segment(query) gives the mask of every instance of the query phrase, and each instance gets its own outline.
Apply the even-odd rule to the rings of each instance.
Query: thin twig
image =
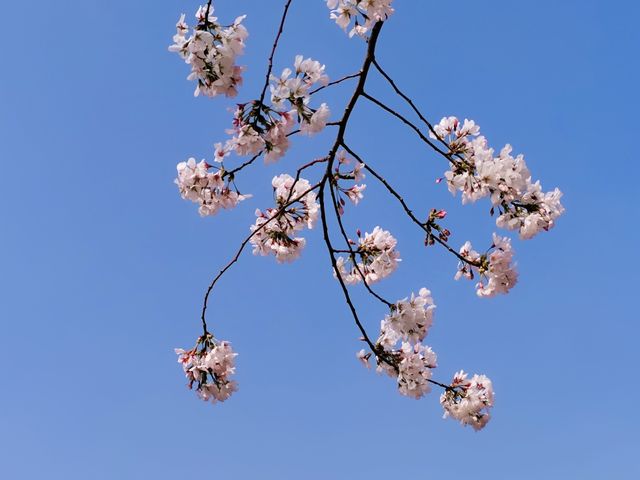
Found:
[[[337,204],[337,200],[333,186],[332,187],[331,182],[329,186],[336,219],[341,233],[349,250],[353,265],[360,276],[366,289],[368,290],[371,295],[390,308],[392,308],[394,305],[378,294],[371,288],[364,274],[356,261],[356,253],[352,248],[347,234],[345,230]]]
[[[393,89],[400,97],[406,101],[419,118],[428,128],[430,132],[432,132],[441,143],[449,149],[449,146],[444,140],[439,137],[435,131],[433,126],[426,118],[417,107],[410,97],[409,97],[401,91],[395,82],[386,72],[380,65],[376,59],[374,59],[373,64],[381,75],[384,77]]]
[[[331,86],[336,85],[345,81],[349,79],[355,78],[361,75],[361,71],[353,74],[345,76],[337,80],[330,82],[326,85],[321,86],[309,92],[309,95],[312,95],[322,90]]]
[[[365,92],[362,92],[362,96],[397,118],[416,132],[421,139],[433,149],[445,158],[450,162],[455,165],[458,163],[451,154],[442,150],[436,145],[426,136],[422,132],[415,124],[402,115],[375,98]]]
[[[204,297],[201,315],[201,320],[205,336],[208,333],[206,321],[206,312],[208,305],[208,300],[211,292],[216,283],[229,268],[238,261],[241,254],[246,246],[253,237],[270,223],[277,218],[291,205],[301,199],[310,192],[322,185],[319,183],[307,189],[303,194],[291,200],[281,207],[264,223],[252,232],[249,236],[244,239],[235,255],[219,272],[214,278],[207,289]],[[292,189],[295,185],[295,181]]]
[[[427,233],[430,233],[427,227],[426,222],[422,222],[417,218],[413,212],[408,206],[402,196],[389,184],[387,180],[375,171],[369,164],[364,162],[353,150],[344,143],[342,143],[342,147],[360,163],[364,165],[365,170],[372,174],[376,179],[382,183],[389,192],[399,201],[405,212],[414,223]],[[460,260],[470,265],[478,267],[478,263],[471,261],[463,256],[436,235],[432,235],[432,238]]]
[[[270,78],[273,68],[273,60],[278,43],[284,28],[284,26],[289,8],[293,0],[287,0],[284,9],[281,20],[279,26],[277,34],[274,41],[268,62],[268,67],[266,75],[265,83],[262,90],[258,103],[258,107],[262,106],[270,80]]]

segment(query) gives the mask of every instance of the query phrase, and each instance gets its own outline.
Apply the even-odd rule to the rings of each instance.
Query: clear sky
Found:
[[[496,149],[510,141],[546,189],[561,187],[567,212],[553,231],[526,242],[514,241],[521,281],[508,297],[477,299],[471,282],[453,282],[457,261],[440,249],[424,249],[421,236],[371,181],[364,202],[347,214],[348,228],[370,231],[377,223],[395,234],[404,263],[379,289],[390,298],[400,298],[427,285],[439,307],[428,341],[440,357],[435,377],[446,381],[458,368],[491,376],[497,393],[493,420],[479,433],[442,418],[437,391],[419,401],[399,396],[392,380],[364,370],[355,359],[359,337],[329,269],[319,231],[310,232],[302,260],[285,266],[247,253],[213,293],[210,318],[213,331],[236,348],[240,391],[224,405],[208,406],[189,392],[172,348],[191,345],[200,331],[198,316],[204,287],[249,230],[255,207],[270,207],[270,178],[327,152],[331,131],[311,140],[297,139],[287,159],[239,178],[240,186],[255,196],[235,210],[201,220],[194,205],[181,200],[173,183],[176,163],[189,157],[210,158],[213,143],[224,139],[233,100],[194,98],[186,64],[167,51],[179,12],[194,13],[195,1],[2,1],[5,37],[0,79],[0,156],[3,166],[0,301],[1,340],[0,477],[7,479],[151,479],[193,478],[268,479],[441,478],[445,475],[490,479],[640,479],[637,405],[639,353],[636,281],[639,238],[636,177],[638,85],[639,5],[632,1],[395,1],[397,11],[382,31],[378,59],[432,120],[448,115],[473,118]],[[361,102],[347,137],[369,163],[385,173],[418,209],[446,208],[454,246],[469,240],[485,246],[495,228],[486,202],[464,208],[434,181],[447,166],[393,119]],[[297,52],[323,61],[333,79],[357,70],[365,45],[336,28],[321,0],[295,0],[276,61],[276,72],[291,64]],[[283,2],[274,0],[217,0],[217,10],[223,21],[247,12],[246,84],[238,99],[256,97]],[[366,325],[375,333],[385,312],[365,295],[354,294]],[[353,84],[324,95],[336,115],[342,110]],[[395,103],[384,83],[374,77],[369,90]]]

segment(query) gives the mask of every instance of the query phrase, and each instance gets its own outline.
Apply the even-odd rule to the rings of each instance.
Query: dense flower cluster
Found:
[[[391,7],[393,0],[327,0],[327,6],[331,11],[330,18],[336,21],[336,24],[346,31],[354,19],[354,25],[349,32],[350,37],[357,35],[363,38],[375,22],[386,20],[395,10]]]
[[[418,399],[430,391],[431,370],[437,366],[437,357],[431,348],[422,344],[433,321],[433,311],[435,307],[429,290],[422,288],[417,297],[412,293],[410,301],[407,297],[399,301],[391,307],[391,311],[381,323],[381,331],[375,346],[376,359],[378,372],[383,372],[397,380],[399,392],[403,395]],[[368,361],[371,355],[362,350],[356,355],[368,368]],[[396,349],[398,342],[402,342],[400,347]]]
[[[396,270],[398,262],[401,261],[399,253],[396,249],[397,241],[389,232],[376,226],[371,233],[365,233],[363,238],[358,231],[359,241],[354,254],[360,258],[359,263],[350,257],[346,259],[342,257],[337,257],[337,271],[334,275],[339,273],[345,283],[354,284],[362,281],[363,277],[368,284],[374,283],[388,276]]]
[[[480,280],[476,285],[478,297],[491,297],[501,293],[506,294],[517,283],[518,275],[513,262],[513,252],[510,239],[506,237],[501,237],[494,233],[492,246],[489,253],[481,255],[473,249],[471,243],[467,241],[461,248],[459,252],[461,256],[465,258],[468,262],[460,262],[455,278],[457,280],[462,277],[473,279],[476,271],[480,276]]]
[[[476,431],[481,429],[487,424],[490,419],[489,409],[493,407],[494,401],[494,394],[491,380],[484,375],[474,375],[471,379],[467,379],[467,375],[463,370],[455,374],[449,389],[445,390],[441,395],[440,402],[445,411],[444,418],[451,417],[458,420],[463,425],[471,425]]]
[[[244,16],[236,18],[232,25],[225,27],[219,24],[213,13],[213,6],[208,7],[200,6],[196,13],[197,24],[193,27],[189,35],[189,27],[185,22],[185,17],[183,13],[176,25],[177,33],[173,38],[174,44],[169,47],[170,51],[178,53],[191,67],[191,72],[187,79],[198,81],[194,94],[197,96],[201,93],[210,97],[221,95],[232,97],[236,96],[238,87],[242,82],[242,67],[235,65],[236,57],[242,54],[244,49],[244,41],[249,34],[242,24]]]
[[[182,366],[188,381],[189,389],[195,388],[197,394],[202,400],[214,403],[226,401],[237,389],[237,383],[230,378],[235,372],[235,358],[237,354],[233,352],[230,343],[226,341],[216,342],[210,334],[199,338],[195,347],[191,350],[175,349],[179,362]]]
[[[531,175],[526,165],[523,155],[511,156],[512,146],[506,145],[496,157],[493,149],[489,147],[486,138],[480,135],[480,128],[471,120],[465,119],[462,123],[455,117],[444,117],[434,128],[430,134],[432,138],[438,138],[447,144],[454,160],[451,169],[445,173],[449,190],[454,194],[461,190],[463,204],[488,196],[493,204],[492,213],[496,208],[499,214],[495,222],[499,227],[519,231],[521,239],[530,239],[542,230],[548,230],[554,226],[556,219],[565,211],[560,201],[562,194],[559,189],[544,193],[539,181],[532,182]]]
[[[286,173],[273,178],[272,183],[277,207],[264,211],[256,210],[257,218],[255,224],[251,226],[252,235],[251,240],[254,255],[275,255],[277,262],[293,261],[298,258],[306,243],[305,238],[293,236],[305,227],[311,229],[318,218],[319,207],[316,194],[307,180],[301,178],[296,180]]]
[[[408,341],[414,343],[422,341],[425,337],[433,322],[433,316],[435,307],[430,291],[423,287],[419,292],[418,296],[412,293],[411,297],[400,300],[393,306],[390,313],[381,323],[381,332],[377,343],[386,348],[392,348],[399,340]]]
[[[271,100],[274,108],[282,110],[288,107],[297,112],[301,131],[306,134],[311,135],[323,130],[330,116],[330,110],[326,104],[322,103],[318,109],[314,110],[308,106],[311,97],[310,92],[311,87],[318,83],[322,85],[327,85],[329,79],[325,72],[325,66],[310,58],[304,59],[301,54],[295,57],[294,72],[288,68],[284,69],[280,77],[272,75],[271,80],[275,83],[271,83]]]
[[[201,216],[214,215],[221,209],[229,209],[234,207],[241,201],[251,196],[249,195],[242,195],[231,189],[228,183],[224,179],[221,171],[213,172],[209,171],[210,166],[203,160],[197,164],[194,158],[189,158],[187,162],[182,162],[177,165],[178,176],[175,180],[183,199],[187,199],[199,204],[199,212]]]

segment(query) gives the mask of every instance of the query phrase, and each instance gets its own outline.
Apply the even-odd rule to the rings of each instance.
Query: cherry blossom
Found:
[[[364,237],[359,236],[359,241],[355,254],[360,258],[360,262],[355,263],[352,258],[337,257],[337,269],[344,282],[348,284],[352,284],[360,282],[363,276],[368,285],[374,283],[388,276],[396,270],[398,262],[400,261],[399,252],[395,249],[397,242],[395,238],[387,231],[376,226],[371,233],[365,233]]]
[[[352,159],[348,156],[344,150],[339,150],[336,156],[338,163],[334,176],[334,180],[338,195],[343,194],[355,205],[358,205],[364,197],[363,193],[366,188],[366,184],[354,184],[348,187],[344,187],[344,182],[352,180],[355,182],[361,181],[366,177],[363,172],[364,164],[358,161],[352,170],[350,166]],[[338,207],[341,213],[344,213],[344,208],[345,203],[343,199],[339,197],[339,203]]]
[[[254,247],[253,251],[254,255],[274,255],[279,263],[292,261],[298,258],[307,242],[304,238],[294,236],[296,232],[306,228],[312,229],[318,217],[319,207],[316,195],[307,180],[300,178],[296,180],[287,173],[273,178],[272,183],[274,191],[277,207],[268,209],[266,211],[256,210],[257,221],[251,226],[252,236],[250,240]]]
[[[484,375],[474,375],[471,379],[467,379],[468,374],[463,371],[459,371],[454,376],[449,388],[442,393],[440,398],[440,402],[445,411],[444,418],[450,417],[456,419],[464,426],[469,425],[477,431],[485,427],[491,417],[489,411],[494,406],[494,394],[491,380]]]
[[[301,54],[295,57],[293,72],[290,68],[284,69],[280,77],[271,74],[271,102],[275,109],[289,109],[296,112],[299,119],[302,134],[312,135],[324,129],[330,116],[330,111],[326,103],[322,103],[319,108],[314,110],[308,105],[311,98],[310,89],[316,84],[327,86],[329,79],[325,72],[325,66],[319,62],[310,58],[305,59]]]
[[[189,36],[189,27],[185,22],[185,15],[182,14],[176,26],[177,32],[173,39],[174,43],[169,47],[170,51],[178,53],[192,69],[188,79],[195,80],[197,84],[194,94],[196,97],[201,93],[210,97],[221,95],[232,97],[236,96],[238,87],[242,84],[242,74],[243,68],[235,64],[236,57],[242,54],[244,49],[244,41],[248,35],[246,28],[241,24],[246,16],[237,17],[231,26],[225,27],[219,24],[213,13],[214,8],[210,5],[209,7],[200,6],[196,14],[197,23],[193,28]]]
[[[405,298],[395,303],[392,307],[390,312],[381,323],[381,331],[378,343],[386,349],[393,348],[400,339],[414,343],[421,342],[425,337],[433,322],[433,315],[435,307],[431,293],[427,288],[421,288],[418,297],[412,293],[410,298]]]
[[[175,181],[178,186],[181,195],[183,199],[187,199],[199,204],[199,212],[201,216],[215,215],[221,209],[230,209],[235,207],[241,201],[252,196],[250,195],[242,195],[235,191],[231,190],[227,182],[223,178],[222,171],[212,172],[207,171],[211,167],[203,160],[197,164],[195,158],[189,158],[187,162],[180,162],[177,166],[178,176]]]
[[[354,26],[349,32],[350,37],[356,35],[364,37],[374,23],[378,21],[384,21],[395,11],[391,6],[392,0],[327,0],[327,6],[331,11],[330,18],[336,21],[336,24],[346,31],[351,24],[352,20],[355,20]]]
[[[216,341],[210,334],[199,338],[195,348],[187,351],[183,349],[175,349],[179,362],[182,366],[190,389],[195,388],[197,394],[202,400],[214,403],[226,401],[237,389],[237,383],[230,378],[235,372],[235,358],[237,354],[233,352],[230,343],[226,341]]]
[[[455,276],[456,281],[462,277],[473,279],[476,273],[480,276],[479,281],[476,286],[478,297],[490,297],[500,294],[506,294],[517,283],[518,275],[513,262],[513,252],[510,239],[506,237],[501,237],[493,233],[493,243],[488,254],[480,254],[474,250],[470,242],[466,242],[461,248],[459,254],[467,260],[460,262],[458,271]]]
[[[555,221],[565,211],[560,202],[563,193],[557,188],[551,192],[543,193],[539,180],[533,183],[523,155],[512,156],[512,146],[507,144],[496,157],[494,150],[488,146],[486,138],[480,135],[480,128],[471,120],[466,119],[461,124],[456,117],[444,117],[430,132],[431,137],[446,142],[453,157],[452,168],[445,175],[449,190],[454,194],[458,191],[462,192],[462,200],[463,204],[489,196],[494,209],[499,212],[496,222],[498,227],[519,231],[520,239],[530,239],[542,230],[547,231],[555,225]]]
[[[559,188],[545,193],[539,181],[534,181],[522,154],[515,155],[509,143],[498,152],[491,147],[474,120],[447,116],[433,126],[379,64],[375,49],[383,23],[394,13],[391,0],[326,0],[331,18],[351,36],[357,35],[367,40],[364,60],[359,70],[330,83],[323,63],[299,54],[279,75],[273,73],[275,55],[291,2],[287,0],[259,95],[236,105],[226,141],[215,143],[212,164],[192,158],[178,164],[176,183],[182,198],[198,204],[201,215],[213,215],[251,196],[240,194],[235,184],[242,170],[253,166],[262,155],[266,164],[278,161],[288,153],[292,136],[298,133],[309,136],[319,133],[329,125],[338,127],[325,155],[298,168],[295,177],[284,173],[271,178],[274,206],[255,210],[256,219],[234,256],[218,273],[207,288],[200,316],[204,333],[191,350],[175,349],[189,384],[204,401],[223,402],[238,389],[234,380],[236,355],[227,341],[216,341],[207,326],[206,312],[211,293],[221,276],[240,258],[246,246],[251,245],[254,255],[272,256],[280,263],[297,260],[307,244],[302,232],[321,222],[323,239],[346,302],[368,350],[362,349],[355,356],[368,369],[373,356],[376,370],[393,378],[401,395],[417,399],[429,393],[434,384],[444,390],[440,398],[445,414],[479,431],[488,423],[494,399],[492,383],[485,375],[474,375],[469,380],[463,371],[456,373],[450,385],[431,378],[438,361],[435,353],[424,341],[433,323],[435,305],[430,291],[424,288],[392,304],[370,286],[393,273],[401,260],[395,237],[379,226],[364,235],[358,229],[357,240],[349,239],[342,219],[363,207],[346,212],[348,201],[357,206],[365,197],[365,169],[396,200],[419,231],[417,242],[440,246],[460,260],[455,278],[476,279],[476,294],[482,298],[508,293],[518,280],[511,240],[494,233],[490,249],[478,253],[468,241],[457,251],[447,243],[452,234],[443,221],[449,213],[428,205],[409,207],[402,194],[376,170],[376,151],[365,161],[349,146],[346,133],[351,115],[363,97],[408,125],[450,165],[443,177],[451,194],[460,192],[463,205],[487,197],[498,227],[518,232],[521,239],[529,239],[552,228],[564,211]],[[197,82],[196,95],[235,97],[242,82],[243,68],[237,65],[237,57],[243,53],[247,32],[240,16],[230,25],[219,24],[210,0],[196,12],[196,24],[190,27],[181,15],[170,51],[177,52],[192,69],[188,79]],[[364,282],[367,291],[389,309],[380,323],[378,337],[369,335],[348,285]],[[431,140],[407,118],[374,97],[377,86],[366,82],[368,74],[377,71],[427,126]],[[357,77],[357,83],[340,119],[331,121],[330,106],[315,99],[320,90]],[[301,172],[316,174],[316,184],[300,177]],[[345,246],[336,245],[336,224]],[[249,156],[232,169],[225,164]],[[404,169],[395,163],[388,168]]]

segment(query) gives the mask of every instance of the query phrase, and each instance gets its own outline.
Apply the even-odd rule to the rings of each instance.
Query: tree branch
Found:
[[[268,67],[266,75],[265,83],[262,90],[258,103],[259,108],[263,104],[267,89],[269,85],[271,73],[273,68],[273,60],[278,43],[284,28],[284,26],[289,8],[293,0],[287,0],[284,9],[281,20],[279,26],[277,34],[274,41],[268,62]]]

